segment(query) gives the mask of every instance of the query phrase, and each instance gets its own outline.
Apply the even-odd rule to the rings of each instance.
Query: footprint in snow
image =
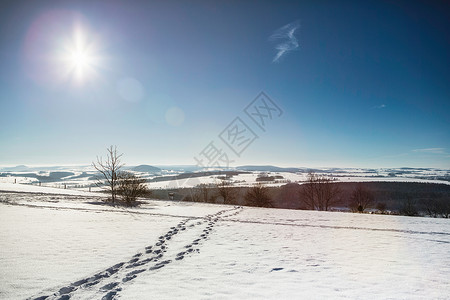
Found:
[[[129,276],[127,276],[121,280],[123,281],[121,282],[125,282],[124,283],[129,281],[137,277],[137,275],[133,275]]]
[[[171,260],[167,260],[156,264],[148,270],[155,270],[159,269],[163,267],[167,264],[171,262]]]
[[[140,258],[134,258],[129,261],[127,262],[130,264],[137,262],[139,259]]]
[[[74,290],[75,288],[72,286],[67,286],[69,287],[64,287],[59,290],[59,294],[63,295],[64,294],[68,294]]]
[[[274,268],[269,272],[275,271],[279,271],[285,269],[283,268]]]
[[[107,284],[99,289],[103,291],[107,291],[111,290],[116,287],[119,283],[120,282],[113,282],[108,284]]]
[[[100,299],[105,300],[112,300],[114,299],[116,294],[117,294],[117,291],[111,291],[109,292],[104,296]]]
[[[145,271],[145,269],[141,269],[137,270],[130,272],[125,275],[128,277],[130,277],[137,274],[141,273]]]
[[[84,287],[88,287],[93,286],[99,283],[101,281],[99,280],[96,280],[92,281],[87,282],[89,283],[84,284]]]

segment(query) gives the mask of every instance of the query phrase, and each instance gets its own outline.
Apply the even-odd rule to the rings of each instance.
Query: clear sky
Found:
[[[269,164],[282,166],[399,167],[427,167],[450,168],[450,1],[297,1],[173,1],[109,1],[1,1],[0,9],[0,165],[37,165],[88,164],[112,144],[117,146],[127,164],[193,164],[210,143],[227,155],[232,165]],[[280,109],[265,121],[264,131],[243,111],[261,91],[265,92]],[[237,116],[257,136],[238,156],[225,142]]]

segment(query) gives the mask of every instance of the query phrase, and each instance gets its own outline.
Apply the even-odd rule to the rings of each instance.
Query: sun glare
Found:
[[[87,40],[86,33],[78,29],[74,33],[72,39],[67,42],[64,48],[63,60],[65,61],[65,66],[67,75],[77,82],[82,83],[92,79],[96,73],[96,68],[98,64],[98,58],[95,52],[94,43]]]
[[[87,74],[93,66],[91,64],[93,59],[89,53],[84,50],[79,49],[75,49],[70,55],[69,58],[72,70],[78,78],[79,79],[85,79],[83,78],[87,76]]]
[[[73,63],[76,68],[81,68],[81,69],[85,67],[89,64],[89,56],[84,52],[80,51],[76,51],[71,55],[71,59]]]

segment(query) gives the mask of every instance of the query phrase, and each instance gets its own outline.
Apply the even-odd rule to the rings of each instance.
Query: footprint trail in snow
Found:
[[[200,252],[201,245],[209,236],[213,230],[215,224],[223,218],[234,216],[242,211],[243,207],[233,207],[235,208],[220,211],[214,214],[205,216],[201,219],[197,218],[186,218],[173,227],[165,234],[160,236],[157,242],[153,245],[146,246],[142,251],[134,255],[130,260],[118,263],[102,271],[72,283],[59,289],[53,293],[30,298],[36,300],[62,300],[74,298],[83,298],[83,295],[89,295],[99,299],[110,300],[115,299],[122,289],[123,285],[128,284],[141,274],[145,272],[155,272],[171,263],[179,263],[190,255]],[[180,246],[182,250],[175,254],[167,255],[168,248],[184,242],[178,239],[175,243],[174,238],[196,229],[199,231],[191,242]]]

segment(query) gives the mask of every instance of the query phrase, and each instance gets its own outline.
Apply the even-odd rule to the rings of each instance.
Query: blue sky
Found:
[[[196,164],[195,160],[210,142],[227,154],[233,165],[268,164],[284,166],[395,167],[427,167],[450,168],[450,67],[449,4],[444,2],[380,1],[304,1],[297,2],[211,1],[138,1],[112,1],[13,1],[0,3],[0,165],[49,165],[88,164],[109,145],[117,145],[127,164]],[[218,136],[237,116],[259,137],[237,157]],[[282,116],[274,116],[263,132],[245,113],[244,109],[263,90],[283,111]],[[79,60],[78,52],[83,53],[83,61]]]

